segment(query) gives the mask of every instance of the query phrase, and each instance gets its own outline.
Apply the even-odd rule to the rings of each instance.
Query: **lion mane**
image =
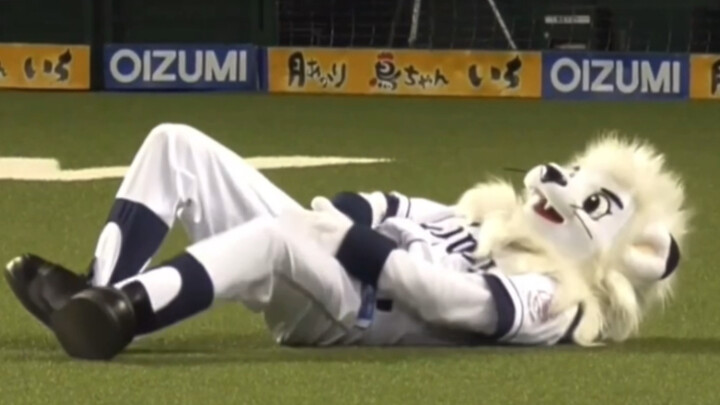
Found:
[[[586,259],[578,260],[564,256],[545,238],[530,226],[522,209],[529,196],[526,192],[518,192],[509,182],[495,178],[477,185],[464,193],[456,205],[458,212],[472,222],[482,222],[476,256],[493,259],[505,274],[542,273],[554,278],[558,287],[551,306],[551,313],[559,313],[579,304],[583,310],[583,317],[573,336],[576,343],[587,346],[622,341],[636,334],[643,319],[653,307],[664,304],[672,295],[675,283],[676,272],[660,277],[666,267],[665,258],[659,259],[653,242],[669,234],[682,251],[687,232],[689,213],[684,207],[685,194],[681,177],[665,167],[665,157],[647,142],[635,139],[631,140],[619,136],[617,132],[605,132],[572,159],[567,165],[589,168],[611,178],[631,195],[637,205],[635,215],[610,246]]]

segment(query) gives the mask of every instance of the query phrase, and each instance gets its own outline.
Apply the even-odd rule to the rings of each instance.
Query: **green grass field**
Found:
[[[720,268],[720,253],[715,240],[720,224],[720,119],[719,103],[575,103],[485,100],[271,96],[216,94],[81,94],[0,92],[0,156],[55,157],[67,168],[128,164],[146,133],[158,122],[173,121],[194,124],[245,156],[298,154],[388,157],[396,160],[388,164],[266,171],[269,177],[301,202],[346,189],[391,189],[451,202],[465,189],[491,172],[521,180],[501,167],[525,167],[548,160],[562,161],[599,130],[613,128],[648,138],[668,154],[669,163],[686,177],[689,201],[697,213],[680,275],[678,297],[664,313],[656,313],[645,325],[642,336],[622,345],[595,349],[570,348],[388,349],[294,349],[275,346],[260,319],[236,305],[224,305],[185,324],[140,342],[110,364],[72,361],[62,353],[50,334],[25,313],[2,281],[0,287],[0,404],[469,404],[720,404]],[[91,182],[53,183],[0,181],[0,262],[26,251],[37,252],[79,270],[86,267],[120,180],[104,180]],[[183,248],[183,235],[173,234],[160,256],[165,257]]]

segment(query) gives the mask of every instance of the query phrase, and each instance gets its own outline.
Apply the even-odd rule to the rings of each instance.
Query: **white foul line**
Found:
[[[128,168],[127,166],[98,167],[77,169],[62,169],[58,160],[50,158],[4,157],[0,157],[0,180],[35,181],[56,181],[60,182],[83,181],[118,178],[123,178]],[[244,159],[254,167],[260,170],[287,168],[300,168],[339,165],[385,163],[393,160],[385,158],[375,158],[324,156],[315,157],[311,156],[259,156]]]

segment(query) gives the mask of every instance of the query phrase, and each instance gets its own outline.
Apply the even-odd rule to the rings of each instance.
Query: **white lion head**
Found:
[[[457,208],[472,220],[486,223],[481,231],[478,253],[505,260],[508,272],[542,271],[558,278],[561,291],[554,305],[559,310],[572,304],[582,303],[586,313],[584,325],[578,328],[576,340],[588,344],[600,340],[622,341],[636,331],[643,316],[653,302],[662,301],[669,296],[689,216],[684,208],[684,189],[680,178],[665,168],[664,156],[647,143],[623,139],[611,132],[591,143],[567,164],[545,163],[532,168],[524,178],[524,195],[518,198],[510,185],[501,181],[481,184],[462,195]]]

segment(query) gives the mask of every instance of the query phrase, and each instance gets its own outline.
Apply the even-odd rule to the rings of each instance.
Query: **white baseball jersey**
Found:
[[[415,344],[468,345],[497,343],[551,345],[570,338],[582,315],[581,308],[574,307],[552,317],[549,310],[556,286],[555,281],[548,276],[532,273],[520,275],[506,276],[493,260],[478,260],[471,255],[476,248],[480,224],[469,224],[455,213],[452,207],[417,198],[409,198],[396,192],[386,196],[385,204],[375,195],[362,194],[372,203],[375,230],[393,239],[399,247],[389,256],[379,280],[377,290],[365,285],[358,325],[368,329],[364,341],[369,344]],[[375,215],[378,209],[384,215]]]

